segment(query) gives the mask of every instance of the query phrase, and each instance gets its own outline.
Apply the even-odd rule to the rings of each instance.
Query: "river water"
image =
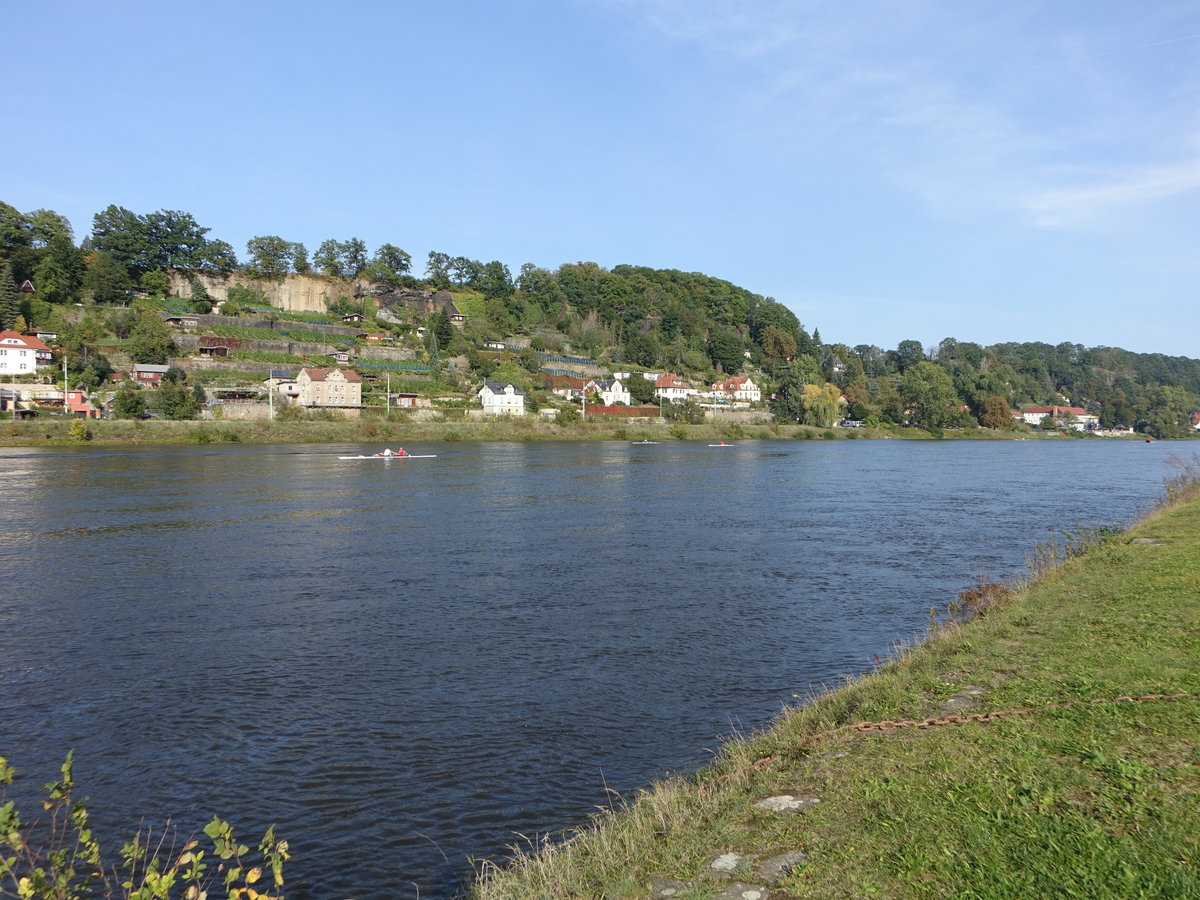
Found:
[[[0,749],[30,791],[52,778],[68,749],[76,750],[76,777],[102,834],[127,839],[140,824],[171,820],[188,833],[220,814],[247,844],[273,822],[295,856],[284,870],[290,899],[450,897],[471,874],[469,858],[500,858],[517,833],[534,837],[577,824],[614,792],[629,793],[664,773],[703,766],[723,736],[760,726],[784,705],[864,668],[925,628],[929,612],[978,580],[1011,578],[1046,531],[1127,521],[1152,506],[1168,468],[1170,444],[1114,441],[919,442],[914,441],[740,442],[731,448],[672,442],[433,444],[407,448],[437,459],[340,462],[337,455],[375,451],[358,445],[23,449],[0,450]]]

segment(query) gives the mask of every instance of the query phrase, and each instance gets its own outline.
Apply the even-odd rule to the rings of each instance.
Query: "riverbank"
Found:
[[[0,446],[200,444],[221,443],[341,443],[388,442],[591,440],[704,440],[789,439],[833,440],[848,439],[959,440],[1070,439],[1099,440],[1091,436],[1025,431],[1002,432],[985,429],[959,429],[935,435],[921,429],[890,426],[878,428],[819,428],[801,425],[752,425],[709,423],[693,425],[595,421],[561,424],[530,418],[475,422],[421,423],[406,421],[402,414],[348,420],[264,421],[95,420],[86,422],[86,437],[71,431],[73,420],[63,418],[0,422]]]
[[[1194,578],[1200,567],[1200,503],[1194,463],[1177,485],[1180,503],[1153,513],[1128,532],[1104,538],[1012,594],[998,587],[963,600],[1000,603],[965,625],[950,625],[869,675],[784,713],[768,732],[725,746],[712,766],[693,776],[664,782],[597,818],[596,827],[499,871],[487,865],[475,900],[566,898],[887,897],[1200,897],[1200,611]],[[854,723],[901,722],[857,731]]]

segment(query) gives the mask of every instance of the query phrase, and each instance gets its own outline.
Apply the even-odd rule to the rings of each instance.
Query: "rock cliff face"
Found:
[[[402,308],[420,315],[428,315],[443,309],[452,314],[457,312],[451,293],[444,291],[428,291],[377,284],[371,284],[368,289],[369,294],[379,302],[378,319],[390,322],[400,322],[401,318],[397,314],[397,310]]]
[[[386,321],[399,322],[400,318],[393,310],[406,309],[419,315],[426,315],[444,308],[449,312],[455,312],[452,295],[444,291],[428,291],[357,281],[328,278],[324,276],[288,274],[282,281],[256,280],[237,275],[218,275],[202,274],[196,276],[214,302],[227,300],[229,288],[239,284],[262,293],[269,305],[288,311],[323,313],[327,311],[326,302],[342,297],[371,296],[379,302],[380,318]],[[171,294],[189,299],[192,292],[189,280],[179,271],[170,271]]]
[[[283,310],[301,312],[326,312],[326,299],[333,300],[340,296],[354,297],[355,283],[313,275],[288,274],[281,282],[250,279],[235,274],[226,276],[203,274],[196,276],[214,302],[227,300],[229,288],[239,284],[262,293],[270,305]],[[188,279],[179,271],[170,271],[171,294],[189,299],[192,292]]]

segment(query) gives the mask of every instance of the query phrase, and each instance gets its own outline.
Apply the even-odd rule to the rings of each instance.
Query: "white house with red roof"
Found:
[[[663,373],[655,382],[655,395],[661,399],[676,403],[685,401],[689,397],[699,393],[680,377],[672,373]]]
[[[747,376],[738,375],[714,383],[711,388],[710,394],[714,399],[731,401],[752,402],[761,402],[761,389]]]
[[[33,374],[38,366],[52,362],[52,351],[37,337],[21,334],[12,330],[2,330],[0,334],[0,374],[11,375]]]

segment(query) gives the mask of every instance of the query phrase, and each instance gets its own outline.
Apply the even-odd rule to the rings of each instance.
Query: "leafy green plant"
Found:
[[[0,896],[26,900],[206,900],[222,895],[229,900],[282,900],[283,865],[289,857],[287,842],[276,839],[273,826],[268,828],[254,853],[235,839],[231,824],[215,817],[203,830],[212,843],[212,862],[206,862],[206,853],[193,838],[176,851],[174,830],[169,824],[158,836],[150,829],[141,830],[120,849],[120,865],[106,865],[99,842],[90,828],[86,799],[74,797],[73,752],[69,752],[60,770],[60,778],[43,786],[49,798],[42,804],[49,821],[25,823],[12,800],[0,804]],[[0,786],[12,785],[16,771],[0,756]],[[36,834],[45,843],[36,847],[30,843],[29,834]],[[223,895],[212,892],[218,879]]]
[[[93,439],[93,434],[84,419],[76,418],[72,420],[68,433],[68,439],[73,443],[85,443]]]

